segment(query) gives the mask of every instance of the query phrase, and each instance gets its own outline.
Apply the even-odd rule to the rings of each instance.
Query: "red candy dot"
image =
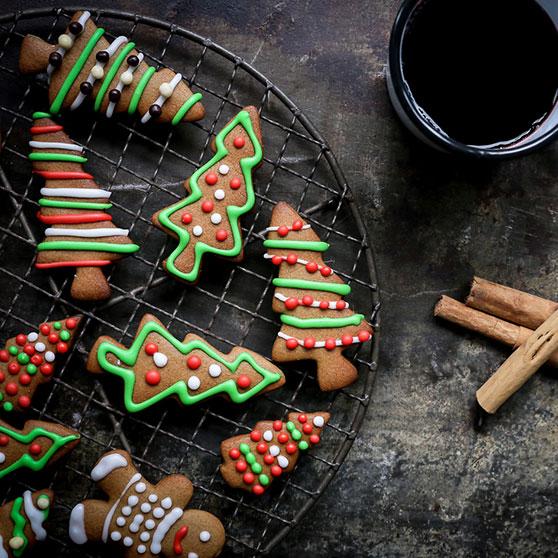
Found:
[[[320,271],[321,275],[325,277],[326,277],[332,274],[332,269],[326,266],[325,266],[320,269]]]
[[[145,375],[145,380],[148,385],[155,386],[159,384],[161,379],[160,374],[158,371],[154,370],[149,370]]]
[[[292,230],[294,231],[298,231],[302,229],[303,225],[302,221],[298,220],[295,220],[292,225]]]
[[[259,496],[263,494],[265,490],[263,486],[259,484],[257,484],[253,486],[252,491],[255,495]]]
[[[279,265],[282,263],[283,259],[281,256],[273,256],[271,262],[275,265]]]
[[[250,433],[250,439],[255,442],[259,442],[261,439],[261,432],[257,430],[255,430]]]
[[[11,396],[16,395],[18,391],[18,387],[16,383],[11,382],[7,384],[5,388],[6,393]]]
[[[303,424],[307,422],[307,416],[303,414],[302,414],[298,416],[298,421]]]
[[[158,352],[158,345],[154,343],[148,343],[145,347],[144,351],[145,349],[146,354],[151,356]]]
[[[19,373],[20,369],[20,365],[16,362],[10,362],[8,366],[8,372],[13,375],[15,375]]]
[[[227,231],[223,229],[219,229],[216,233],[215,238],[216,236],[217,241],[221,242],[225,241],[228,237],[228,233]]]
[[[287,263],[290,265],[294,265],[297,263],[298,259],[296,255],[294,254],[289,254],[287,257]]]
[[[310,263],[306,264],[306,270],[310,273],[315,273],[318,269],[318,264],[317,264],[314,262],[308,262]]]
[[[187,360],[187,364],[190,369],[198,369],[201,365],[201,360],[198,356],[194,355],[191,355]]]
[[[24,395],[18,398],[18,402],[19,406],[23,408],[27,408],[31,405],[31,401],[29,397]]]
[[[50,376],[53,372],[53,367],[51,364],[47,363],[46,363],[40,366],[40,372],[45,376]]]
[[[233,448],[229,451],[229,455],[231,459],[236,460],[240,457],[240,452],[238,448]]]
[[[47,335],[49,334],[51,329],[49,324],[42,324],[39,329],[40,329],[40,331],[43,335]]]
[[[305,295],[304,297],[303,295],[302,301],[303,305],[307,306],[311,306],[314,301],[313,297],[312,297],[309,295]]]
[[[69,347],[67,343],[63,342],[58,342],[60,343],[57,343],[56,349],[58,353],[66,353],[69,349]]]
[[[273,423],[273,428],[275,431],[279,431],[282,429],[283,425],[282,421],[278,420],[275,420]]]
[[[31,382],[31,376],[28,374],[22,374],[19,378],[19,380],[20,384],[25,386],[30,384]]]
[[[276,459],[270,454],[266,454],[264,457],[264,463],[268,465],[270,465],[274,463],[274,459]]]
[[[297,445],[293,443],[290,443],[286,445],[286,452],[289,454],[294,454],[297,450]]]
[[[214,205],[213,201],[209,200],[207,200],[203,202],[201,206],[203,212],[207,213],[211,212],[214,208]]]
[[[332,338],[328,338],[325,342],[325,348],[328,350],[332,350],[336,348],[336,340]]]
[[[256,448],[257,452],[263,455],[264,454],[267,452],[267,444],[264,442],[262,442],[258,444]]]
[[[218,178],[217,174],[213,173],[208,173],[205,177],[205,182],[209,185],[214,185],[217,183],[218,179]]]
[[[250,472],[246,472],[243,476],[243,480],[245,484],[251,484],[254,482],[255,478],[254,474]]]
[[[277,477],[279,477],[282,473],[281,467],[277,465],[273,465],[270,471],[272,476]]]
[[[5,375],[4,373],[0,371],[0,383],[2,383],[5,379]]]
[[[188,213],[183,213],[181,219],[184,224],[189,224],[192,222],[193,218],[192,214]]]
[[[251,379],[246,375],[241,374],[237,379],[236,382],[238,387],[244,389],[248,388],[251,384]]]
[[[328,301],[324,300],[322,301],[320,301],[319,308],[323,310],[325,310],[329,308],[329,304]]]
[[[312,444],[318,444],[320,441],[320,437],[316,434],[312,434],[309,439]]]
[[[43,363],[43,357],[39,354],[34,354],[31,358],[31,363],[37,366]]]
[[[336,307],[338,310],[342,310],[345,309],[346,305],[345,301],[341,300],[340,300],[336,302]]]
[[[0,446],[5,446],[9,443],[9,439],[7,435],[3,434],[1,435],[0,436]]]
[[[242,473],[246,471],[247,467],[247,463],[244,461],[238,461],[235,466],[237,472],[241,472]]]
[[[312,432],[313,428],[311,424],[309,423],[305,423],[307,424],[304,424],[302,429],[304,434],[309,434]]]
[[[231,179],[230,184],[231,189],[235,190],[240,188],[241,186],[241,181],[239,178],[235,177],[236,178]]]
[[[23,334],[18,334],[16,337],[16,343],[21,346],[25,345],[25,344],[27,340],[27,336]]]
[[[77,325],[77,320],[74,318],[70,318],[66,320],[66,324],[65,324],[67,329],[74,329]]]
[[[234,147],[235,147],[238,149],[243,148],[245,144],[245,140],[243,137],[239,136],[238,136],[234,138],[233,143]]]
[[[277,232],[279,236],[283,237],[287,236],[289,232],[289,228],[287,226],[283,225],[278,228]]]
[[[35,443],[31,445],[29,449],[29,453],[36,456],[40,454],[42,450],[41,446],[37,443]]]
[[[368,341],[370,338],[370,333],[367,331],[363,330],[358,333],[358,337],[359,341],[364,342]]]
[[[294,310],[298,305],[298,301],[296,298],[290,297],[292,298],[288,298],[285,302],[285,307],[290,310]]]
[[[345,346],[350,345],[351,345],[353,341],[353,337],[351,335],[347,334],[346,334],[341,337],[342,344]]]
[[[291,338],[286,340],[286,345],[287,349],[292,350],[296,349],[298,346],[298,342],[295,338]]]
[[[8,351],[4,350],[0,350],[0,362],[7,362],[9,359],[9,355]]]
[[[311,337],[309,337],[304,339],[304,347],[307,349],[312,349],[315,345],[315,339]]]
[[[285,432],[281,432],[278,436],[278,441],[282,444],[286,443],[287,442],[289,438],[287,434]]]
[[[48,339],[49,343],[55,344],[56,343],[59,341],[59,338],[57,333],[53,332],[54,333],[49,334]]]

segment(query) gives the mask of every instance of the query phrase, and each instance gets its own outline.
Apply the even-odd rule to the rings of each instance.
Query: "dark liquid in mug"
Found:
[[[533,0],[426,0],[415,12],[404,37],[402,55],[404,77],[418,106],[434,124],[452,139],[470,145],[506,145],[534,130],[553,107],[558,89],[558,34],[555,24],[545,11]]]

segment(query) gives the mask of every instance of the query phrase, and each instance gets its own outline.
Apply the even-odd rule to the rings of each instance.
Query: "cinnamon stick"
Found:
[[[486,412],[492,414],[532,376],[550,357],[554,351],[558,350],[558,309],[536,329],[528,338],[499,368],[476,393],[477,401]]]
[[[470,293],[465,302],[468,306],[533,330],[543,323],[558,307],[558,303],[483,279],[479,277],[473,277]]]

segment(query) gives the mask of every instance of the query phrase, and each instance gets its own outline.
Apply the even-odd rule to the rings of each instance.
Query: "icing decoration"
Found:
[[[94,178],[91,174],[83,172],[67,171],[53,171],[33,170],[32,173],[40,176],[46,179],[57,180],[68,180],[83,179],[90,180]]]
[[[176,87],[180,82],[183,76],[178,72],[168,84],[161,84],[160,89],[160,93],[159,97],[155,101],[154,105],[159,106],[161,109],[167,100],[173,93]],[[150,120],[152,115],[150,109],[142,116],[141,123],[145,124]],[[168,87],[163,87],[166,85]]]
[[[30,128],[30,132],[32,135],[36,135],[48,133],[54,133],[63,130],[63,127],[59,125],[51,125],[49,126],[34,126]]]
[[[252,170],[261,162],[263,155],[262,148],[254,130],[249,111],[243,110],[215,137],[216,152],[213,158],[194,173],[188,181],[190,193],[187,197],[177,203],[165,208],[156,215],[157,222],[169,233],[177,236],[179,243],[165,262],[165,268],[173,275],[185,281],[192,282],[198,279],[202,257],[205,253],[209,253],[225,257],[236,257],[241,253],[242,247],[241,229],[238,223],[239,218],[247,212],[251,210],[255,202],[255,197],[252,180]],[[188,229],[173,222],[170,217],[176,213],[182,214],[187,207],[201,201],[203,193],[198,181],[211,169],[229,154],[228,150],[225,146],[225,140],[239,125],[249,138],[254,151],[253,155],[240,160],[246,191],[246,202],[241,206],[226,206],[226,213],[230,226],[233,243],[232,248],[219,248],[208,244],[202,241],[197,241],[194,248],[195,258],[192,269],[186,272],[176,267],[176,261],[192,240]]]
[[[290,288],[304,290],[316,290],[335,293],[344,296],[350,294],[351,290],[350,286],[346,284],[330,283],[315,281],[282,278],[278,277],[273,280],[273,285],[279,287]]]
[[[85,157],[77,155],[57,153],[30,153],[28,156],[29,160],[34,161],[64,162],[84,163],[88,160]]]
[[[144,54],[140,53],[137,55],[138,63],[134,65],[128,64],[127,68],[125,72],[120,75],[119,81],[115,89],[120,92],[127,86],[133,82],[133,75],[136,70],[140,65],[144,58]],[[112,117],[116,103],[115,101],[110,101],[106,111],[106,115],[109,119]],[[124,76],[128,76],[125,78]]]
[[[308,273],[314,273],[318,270],[325,277],[330,276],[333,272],[330,268],[326,266],[322,266],[313,262],[303,259],[299,258],[295,255],[283,256],[267,254],[263,254],[265,259],[271,259],[273,264],[277,265],[285,261],[290,265],[294,265],[296,263],[306,266]]]
[[[353,314],[353,315],[341,318],[309,318],[305,319],[285,314],[282,314],[280,318],[283,323],[298,328],[306,329],[313,328],[342,328],[351,325],[359,325],[364,320],[364,316],[361,314]]]
[[[183,553],[182,541],[186,536],[188,532],[188,526],[181,526],[177,531],[173,543],[173,550],[175,555],[179,556]]]
[[[24,502],[24,509],[31,526],[31,528],[35,536],[36,540],[41,541],[46,539],[47,533],[43,526],[43,522],[48,516],[48,512],[44,510],[36,508],[33,503],[31,492],[29,490],[24,492],[23,496]]]
[[[153,535],[150,550],[153,554],[157,554],[161,552],[161,543],[171,528],[183,515],[183,510],[179,508],[175,508],[165,516],[158,525]]]
[[[49,216],[38,213],[37,216],[44,224],[77,224],[99,222],[113,220],[111,215],[104,213],[92,213],[82,214],[82,213],[62,215],[49,215]]]
[[[10,545],[13,550],[13,555],[18,558],[23,554],[29,543],[29,541],[25,534],[25,529],[27,522],[22,513],[23,497],[18,497],[13,503],[12,509],[10,514],[10,518],[13,523],[12,538],[10,541]],[[12,543],[14,539],[18,539],[16,549]]]
[[[128,109],[128,114],[134,114],[136,110],[144,90],[153,75],[156,71],[154,67],[150,66],[143,75],[134,92],[131,99]]]
[[[77,144],[58,142],[33,141],[29,141],[29,147],[37,149],[58,149],[75,151],[80,152],[84,152],[84,147]]]
[[[128,466],[127,460],[121,454],[110,454],[103,457],[97,464],[91,472],[91,477],[93,481],[97,482],[103,479],[116,469]]]
[[[371,338],[371,336],[368,332],[364,332],[368,337],[368,339],[362,339],[358,336],[354,336],[350,337],[350,342],[344,342],[347,341],[340,338],[336,339],[330,339],[323,341],[316,341],[313,348],[333,348],[341,346],[346,346],[352,344],[361,343]],[[297,345],[304,346],[306,340],[296,338],[288,335],[280,331],[277,335],[281,338],[287,340],[295,340]],[[291,348],[288,344],[287,348]]]
[[[70,516],[69,525],[69,535],[71,540],[77,544],[82,544],[87,543],[88,539],[85,528],[84,519],[84,507],[82,503],[75,505],[72,511]]]
[[[83,260],[75,261],[70,260],[66,261],[44,263],[36,263],[35,267],[39,269],[45,269],[63,267],[91,267],[108,265],[113,262],[106,260]]]
[[[102,228],[82,229],[78,228],[74,229],[66,228],[47,228],[45,231],[45,235],[50,236],[71,236],[89,238],[93,238],[117,236],[128,236],[129,231],[127,229],[113,228]]]
[[[40,191],[41,195],[45,196],[62,197],[71,197],[88,199],[103,198],[110,198],[111,192],[102,189],[84,188],[42,188]]]
[[[303,224],[299,220],[300,225],[296,226],[295,225],[289,226],[284,225],[280,226],[267,227],[264,231],[264,235],[266,233],[278,231],[281,229],[281,233],[285,232],[286,233],[293,231],[306,230],[312,227],[308,224]],[[282,234],[282,236],[286,236],[286,234]]]
[[[37,246],[37,251],[50,250],[66,250],[101,251],[119,253],[127,253],[127,254],[135,252],[139,248],[135,245],[129,244],[114,244],[106,242],[91,242],[69,241],[51,241],[39,243]]]
[[[265,248],[274,249],[288,249],[309,251],[324,252],[329,249],[329,244],[321,241],[305,241],[285,240],[281,240],[265,240],[263,244]]]
[[[341,300],[333,301],[316,300],[312,300],[312,303],[308,306],[313,307],[318,307],[322,309],[339,310],[343,310],[349,308],[349,304],[346,302]],[[295,299],[288,297],[281,293],[275,293],[274,297],[283,302],[292,301],[293,308],[289,308],[289,306],[286,308],[292,309],[299,305],[305,305],[301,299]],[[324,303],[327,303],[327,308],[324,308]],[[296,302],[296,305],[293,304]]]
[[[200,339],[182,343],[160,324],[154,321],[147,321],[138,332],[130,348],[126,349],[106,341],[99,344],[95,357],[102,370],[120,377],[124,382],[124,403],[129,413],[143,410],[171,395],[177,396],[183,405],[191,405],[219,394],[226,394],[233,403],[242,403],[263,391],[269,386],[282,380],[282,374],[265,368],[258,363],[250,352],[244,351],[237,355],[232,362],[206,342]],[[188,368],[198,368],[202,361],[195,355],[190,355],[194,351],[202,352],[217,363],[222,369],[235,374],[242,363],[246,363],[262,378],[248,389],[240,391],[234,378],[227,375],[221,383],[195,394],[188,391],[199,389],[201,382],[197,376],[187,376],[189,380],[197,378],[187,385],[181,380],[143,401],[134,401],[134,392],[136,376],[133,369],[148,337],[153,333],[163,338],[188,361]],[[116,359],[116,364],[106,356],[111,355]]]
[[[4,547],[3,537],[0,534],[0,558],[9,558],[9,557]]]

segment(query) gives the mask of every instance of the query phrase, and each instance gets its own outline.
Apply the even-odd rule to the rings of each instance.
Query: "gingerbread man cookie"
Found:
[[[91,351],[86,366],[89,371],[95,373],[106,372],[120,377],[124,382],[124,403],[129,412],[141,411],[168,397],[173,396],[186,406],[198,403],[217,395],[227,396],[233,403],[242,403],[256,395],[281,387],[285,381],[283,373],[265,358],[247,349],[236,347],[227,354],[219,352],[203,339],[193,334],[188,334],[182,342],[173,336],[154,316],[147,314],[141,320],[135,340],[129,349],[109,337],[103,336],[98,339]]]
[[[94,25],[89,11],[75,13],[65,33],[58,36],[58,45],[52,45],[33,35],[24,36],[20,53],[19,67],[22,74],[34,74],[46,72],[49,82],[50,113],[56,115],[63,109],[76,110],[87,100],[94,103],[94,110],[110,118],[114,113],[125,112],[131,115],[139,111],[142,124],[150,121],[171,122],[174,126],[183,120],[194,121],[203,118],[205,112],[200,100],[202,96],[199,92],[194,95],[180,75],[167,68],[157,70],[145,62],[144,55],[135,49],[135,43],[120,35],[110,42],[103,37],[105,30]]]
[[[366,342],[371,338],[373,330],[362,314],[355,313],[344,299],[352,289],[325,263],[321,255],[329,248],[329,244],[323,242],[295,210],[286,203],[280,202],[274,208],[270,225],[266,230],[269,238],[263,243],[268,252],[264,256],[279,268],[279,276],[272,281],[275,289],[272,308],[281,314],[282,326],[272,350],[272,359],[279,362],[314,360],[317,364],[317,376],[319,387],[324,391],[336,390],[353,383],[358,377],[356,367],[341,353],[351,345]]]
[[[243,240],[239,218],[253,208],[255,201],[252,173],[262,160],[263,153],[258,110],[254,107],[246,107],[235,116],[216,137],[213,147],[215,152],[214,157],[197,171],[184,183],[188,196],[182,200],[157,212],[152,218],[153,224],[178,240],[179,244],[163,263],[165,270],[174,277],[189,283],[196,283],[199,279],[202,260],[205,253],[240,261],[243,256]]]
[[[108,501],[96,500],[86,500],[74,507],[70,517],[69,534],[72,541],[77,544],[84,544],[89,541],[111,542],[121,545],[127,558],[146,556],[164,556],[168,558],[211,558],[219,555],[225,540],[225,531],[220,521],[210,513],[199,510],[184,510],[193,495],[193,485],[186,476],[178,474],[167,476],[155,485],[148,482],[136,469],[129,454],[121,449],[104,454],[91,471],[91,477],[108,496]]]

